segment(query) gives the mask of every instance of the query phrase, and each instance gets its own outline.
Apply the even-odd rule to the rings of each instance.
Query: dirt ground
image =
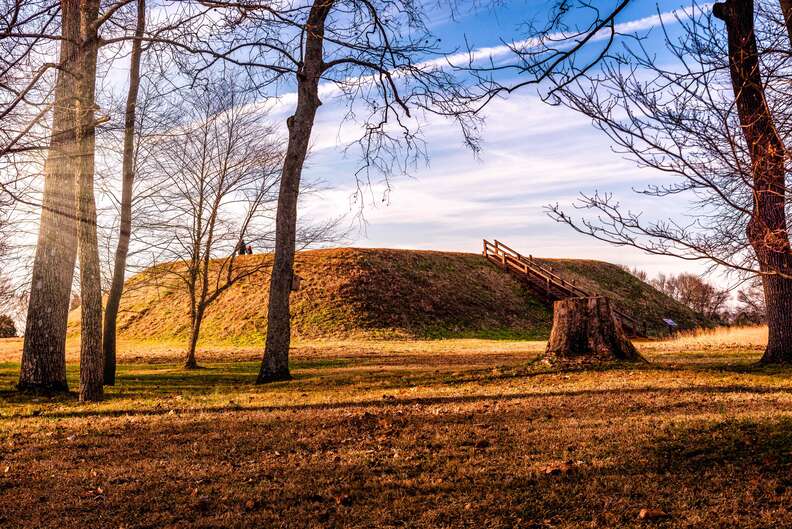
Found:
[[[19,341],[0,342],[0,528],[320,527],[557,528],[604,527],[792,527],[792,368],[759,368],[752,365],[761,354],[762,328],[638,344],[648,365],[612,365],[585,371],[555,371],[535,361],[543,343],[466,340],[422,342],[307,342],[298,344],[293,353],[293,381],[258,387],[253,385],[260,350],[206,347],[198,356],[205,369],[186,373],[179,366],[178,345],[124,344],[119,379],[102,404],[80,405],[73,396],[52,399],[15,394]],[[76,365],[71,362],[70,382],[76,390]]]

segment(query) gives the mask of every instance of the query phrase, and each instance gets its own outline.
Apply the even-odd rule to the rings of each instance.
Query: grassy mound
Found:
[[[551,310],[515,277],[502,271],[477,254],[403,250],[343,248],[300,252],[296,259],[296,271],[302,278],[300,290],[292,295],[293,333],[298,338],[370,337],[472,337],[537,339],[547,337],[551,323]],[[166,340],[186,338],[189,328],[187,297],[175,278],[163,280],[160,275],[147,271],[128,279],[119,317],[120,335],[127,339]],[[650,319],[650,331],[662,328],[661,317],[672,317],[684,326],[694,326],[696,319],[693,313],[615,265],[594,261],[548,260],[555,270],[595,292],[611,296],[619,306],[640,318]],[[263,266],[261,271],[228,289],[209,309],[202,329],[203,341],[215,343],[261,343],[266,327],[269,266]],[[262,254],[242,257],[266,265],[272,257]]]

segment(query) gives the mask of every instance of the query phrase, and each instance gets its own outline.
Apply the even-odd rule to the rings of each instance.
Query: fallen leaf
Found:
[[[567,462],[549,465],[543,469],[545,474],[550,475],[556,476],[563,475],[568,475],[575,470],[574,464]]]
[[[645,508],[640,510],[639,515],[639,519],[646,520],[655,520],[664,518],[669,516],[667,513],[659,509],[647,509]]]

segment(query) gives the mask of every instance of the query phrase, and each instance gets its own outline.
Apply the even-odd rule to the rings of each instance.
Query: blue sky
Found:
[[[667,215],[681,217],[687,214],[683,202],[664,203],[638,196],[631,189],[664,176],[636,167],[635,163],[611,151],[608,139],[585,118],[569,110],[543,104],[531,89],[494,102],[487,108],[483,150],[477,158],[463,146],[461,137],[453,123],[431,118],[423,127],[430,154],[429,165],[419,165],[408,175],[390,180],[391,190],[383,202],[385,185],[377,182],[368,190],[362,213],[366,221],[361,229],[355,217],[360,205],[350,202],[354,191],[354,173],[360,163],[355,151],[345,152],[345,140],[356,132],[338,128],[344,111],[343,101],[327,100],[318,113],[311,154],[303,175],[308,180],[323,180],[330,188],[319,197],[308,198],[301,206],[303,215],[310,218],[347,214],[354,228],[351,241],[357,246],[469,251],[480,251],[482,238],[498,238],[527,254],[550,257],[593,258],[639,267],[654,275],[660,272],[703,271],[705,265],[648,255],[633,249],[612,247],[574,232],[571,228],[553,222],[543,210],[550,203],[570,204],[581,191],[610,191],[634,211],[644,211],[648,216]],[[451,21],[445,13],[436,12],[434,31],[447,43],[463,42],[465,36],[474,48],[499,46],[503,41],[522,39],[517,23],[549,8],[552,2],[542,1],[509,2],[502,10],[481,9]],[[688,6],[690,2],[638,2],[619,15],[618,23],[642,22],[638,26],[647,27],[646,17]],[[658,30],[640,30],[657,36]],[[656,37],[658,55],[663,51]]]

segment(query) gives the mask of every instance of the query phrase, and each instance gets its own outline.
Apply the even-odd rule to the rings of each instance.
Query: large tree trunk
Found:
[[[136,121],[136,106],[140,82],[140,68],[142,43],[140,39],[145,32],[145,0],[137,0],[137,23],[135,35],[138,39],[133,41],[130,60],[130,78],[125,111],[122,170],[122,195],[120,209],[120,224],[118,244],[116,248],[112,281],[105,308],[103,333],[104,381],[105,385],[114,385],[116,373],[116,336],[117,318],[124,285],[126,263],[131,233],[132,213],[132,198],[135,168],[134,142]]]
[[[792,282],[788,279],[772,276],[764,277],[763,286],[766,302],[768,330],[768,344],[760,361],[768,364],[792,363]],[[788,262],[783,265],[787,267],[787,273],[792,273],[792,269]]]
[[[315,0],[306,24],[306,39],[304,59],[297,73],[298,89],[298,99],[295,113],[287,121],[289,132],[287,150],[281,175],[276,222],[275,255],[270,284],[268,311],[268,324],[265,351],[257,383],[291,379],[288,365],[290,341],[290,293],[292,288],[297,216],[297,206],[302,168],[306,157],[316,112],[321,103],[318,96],[318,86],[323,66],[323,41],[325,20],[333,4],[333,0]]]
[[[78,229],[78,241],[80,261],[81,308],[80,397],[80,401],[98,401],[103,397],[103,360],[101,344],[102,304],[101,282],[96,223],[97,219],[94,190],[95,118],[95,87],[98,44],[95,24],[99,10],[99,0],[84,0],[81,4],[81,38],[79,70],[80,82],[77,102],[79,113],[78,133],[80,161],[79,165],[77,205],[79,218]]]
[[[76,141],[75,118],[73,103],[77,89],[77,80],[73,74],[77,60],[77,47],[75,43],[79,41],[79,0],[61,0],[62,36],[59,63],[62,67],[58,72],[55,89],[52,133],[48,155],[44,168],[45,181],[38,239],[33,268],[18,388],[25,390],[67,391],[65,352],[66,333],[71,290],[76,256],[76,214],[75,209]]]
[[[626,336],[618,319],[614,317],[609,300],[603,297],[591,297],[589,298],[572,298],[556,301],[554,305],[553,325],[546,351],[546,358],[551,361],[588,363],[618,360],[643,361],[643,359]]]
[[[769,335],[768,344],[761,362],[770,363],[792,363],[792,274],[792,260],[785,208],[785,147],[777,132],[774,121],[766,100],[762,81],[753,20],[754,8],[753,0],[731,0],[713,5],[713,14],[725,22],[728,36],[730,70],[737,110],[752,162],[753,190],[753,212],[747,227],[747,237],[756,254],[762,276],[767,308]]]

